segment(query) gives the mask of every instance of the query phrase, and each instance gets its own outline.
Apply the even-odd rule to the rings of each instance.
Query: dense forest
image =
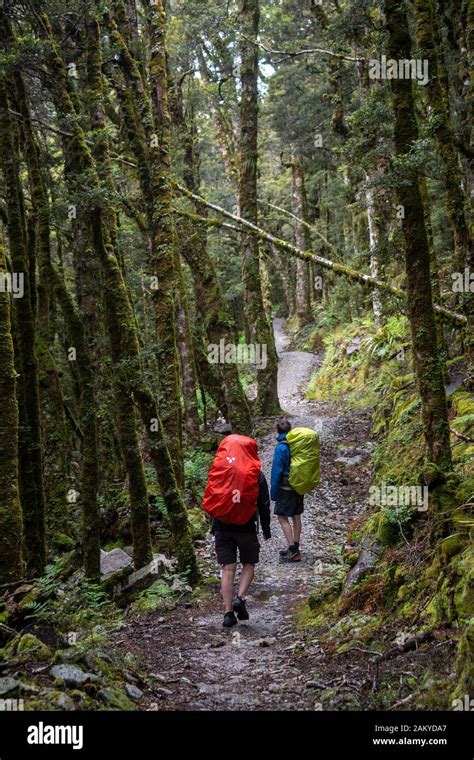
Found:
[[[474,671],[474,571],[472,547],[474,490],[474,263],[469,213],[474,5],[468,0],[4,0],[0,5],[0,445],[0,702],[9,710],[295,710],[468,710]],[[215,450],[228,431],[256,438],[264,470],[269,473],[277,420],[283,416],[320,432],[322,484],[305,502],[301,564],[290,568],[278,564],[278,524],[264,548],[249,606],[252,620],[230,635],[221,629],[218,567],[202,498]]]

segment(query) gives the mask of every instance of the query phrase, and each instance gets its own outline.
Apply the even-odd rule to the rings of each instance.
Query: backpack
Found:
[[[203,500],[203,508],[209,515],[225,523],[241,525],[246,524],[256,512],[256,504],[259,491],[259,486],[258,482],[262,464],[258,458],[256,440],[245,436],[233,434],[225,437],[221,443],[211,466]]]
[[[320,451],[319,434],[315,431],[309,428],[300,427],[295,428],[288,432],[286,440],[290,448],[291,458],[290,467],[289,482],[294,491],[301,495],[308,493],[314,489],[320,483]]]

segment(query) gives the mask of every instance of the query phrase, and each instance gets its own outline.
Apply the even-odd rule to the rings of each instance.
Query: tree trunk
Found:
[[[157,141],[149,146],[153,189],[150,273],[158,278],[158,287],[152,290],[154,303],[158,345],[159,386],[162,399],[161,414],[170,453],[175,465],[175,472],[179,485],[184,486],[182,443],[182,417],[180,393],[179,362],[177,347],[176,322],[173,317],[176,307],[174,296],[177,279],[175,264],[175,245],[172,208],[172,190],[170,178],[171,164],[171,119],[168,100],[168,77],[166,61],[166,17],[162,0],[156,0],[146,4],[148,13],[148,26],[150,38],[150,62],[149,71],[152,99],[155,115],[155,124]]]
[[[241,96],[240,113],[240,152],[239,195],[240,215],[257,225],[258,219],[257,203],[258,121],[258,49],[256,44],[259,26],[259,0],[243,0],[240,13]],[[243,272],[245,299],[246,322],[252,341],[267,350],[267,368],[258,370],[256,409],[259,414],[270,415],[280,412],[277,388],[277,375],[278,361],[275,347],[273,331],[268,324],[263,303],[259,264],[259,244],[257,238],[243,230],[240,244]]]
[[[196,582],[199,575],[185,507],[175,476],[173,461],[166,443],[163,426],[154,397],[144,381],[140,358],[135,319],[125,285],[122,272],[108,237],[107,222],[101,208],[92,208],[92,230],[94,246],[103,268],[107,293],[110,297],[108,311],[109,324],[114,328],[110,333],[111,341],[120,351],[121,370],[126,374],[127,389],[137,401],[147,433],[150,455],[157,471],[157,477],[169,515],[175,539],[179,571],[187,573],[191,582]],[[76,117],[76,112],[68,92],[66,69],[59,50],[52,37],[49,21],[44,14],[41,18],[42,31],[50,47],[50,62],[58,110],[61,117],[72,124],[69,140],[69,153],[78,172],[85,172],[90,186],[97,190],[101,189],[93,159],[87,145],[83,131]],[[151,547],[147,503],[131,520],[138,520],[132,527],[139,542],[134,548],[136,564],[142,564],[151,554]],[[107,137],[100,131],[103,142],[101,149],[107,154],[108,148]],[[108,160],[104,154],[104,167]]]
[[[429,78],[425,90],[430,108],[434,134],[436,139],[444,171],[444,179],[446,191],[446,203],[448,219],[452,228],[454,243],[454,261],[459,271],[463,272],[465,267],[474,266],[472,246],[466,216],[466,201],[462,186],[462,180],[454,132],[450,117],[448,95],[443,85],[447,78],[443,74],[439,47],[440,43],[437,31],[436,11],[433,0],[414,0],[418,46],[420,55],[428,60]]]
[[[402,227],[405,243],[405,266],[407,278],[407,307],[411,330],[415,370],[421,399],[423,430],[428,460],[440,470],[446,472],[452,468],[447,409],[442,370],[439,358],[436,336],[436,327],[433,308],[430,271],[430,255],[424,219],[424,211],[416,169],[412,171],[410,177],[404,176],[397,186],[398,203],[404,208]],[[391,79],[392,100],[395,119],[394,130],[395,152],[400,161],[406,160],[418,136],[411,80]],[[389,56],[397,60],[411,58],[411,43],[405,6],[397,0],[385,0],[385,9]]]
[[[15,362],[20,379],[17,387],[20,415],[19,445],[20,459],[19,479],[21,504],[23,512],[27,573],[32,576],[41,575],[46,561],[45,512],[40,424],[38,372],[35,345],[35,316],[32,306],[31,282],[33,273],[29,270],[27,236],[23,208],[23,200],[14,127],[8,110],[9,104],[4,79],[0,83],[0,158],[4,177],[8,225],[8,239],[13,271],[23,276],[24,293],[22,297],[15,299],[15,320],[17,339],[17,350]]]
[[[371,176],[366,174],[365,183],[365,193],[366,201],[369,236],[370,264],[371,277],[379,278],[379,258],[378,251],[380,243],[380,234],[377,217],[377,210],[374,197],[374,190],[371,186]],[[382,299],[380,293],[375,289],[372,294],[372,307],[375,325],[378,327],[382,326],[383,313]]]
[[[192,274],[196,296],[196,307],[200,314],[210,344],[219,344],[222,339],[226,344],[235,341],[233,320],[228,306],[225,301],[214,265],[207,249],[207,232],[206,225],[199,222],[193,226],[193,234],[188,224],[182,247],[182,254],[190,268]],[[225,416],[234,431],[250,435],[252,427],[251,412],[240,379],[237,364],[218,363],[217,367],[223,388],[226,408]],[[200,180],[199,173],[199,160],[193,123],[186,125],[181,101],[178,96],[176,107],[177,120],[182,131],[184,159],[184,180],[188,189],[194,193],[199,193]],[[197,211],[205,217],[207,213],[204,204],[196,204]],[[203,380],[210,375],[205,367],[202,373]]]
[[[22,515],[19,495],[18,464],[19,415],[16,394],[16,377],[10,316],[10,293],[6,289],[0,292],[0,397],[2,401],[2,413],[0,417],[0,583],[13,582],[24,578],[23,553],[23,534]],[[7,270],[3,242],[3,230],[0,230],[0,276],[3,280],[7,275]]]
[[[196,441],[199,437],[200,423],[198,405],[198,388],[197,375],[189,317],[189,309],[181,262],[177,262],[179,285],[178,324],[178,346],[180,355],[183,393],[184,418],[187,435],[190,442]]]
[[[272,252],[276,267],[282,283],[283,291],[287,308],[288,314],[290,317],[294,314],[296,309],[295,296],[295,292],[292,285],[288,268],[288,264],[279,253],[278,248],[274,245],[272,245]]]
[[[300,162],[295,158],[291,164],[292,187],[291,198],[292,213],[298,218],[295,222],[295,243],[298,248],[305,250],[309,248],[308,235],[307,229],[300,220],[306,221],[306,209],[304,179],[302,168]],[[298,259],[296,266],[296,312],[298,323],[300,328],[309,323],[312,319],[310,297],[309,263]]]
[[[148,490],[141,451],[135,404],[128,376],[130,371],[123,365],[131,356],[138,353],[134,334],[135,320],[124,281],[122,271],[114,244],[117,240],[116,217],[114,208],[102,209],[95,208],[92,212],[92,242],[97,262],[101,264],[104,275],[106,313],[112,358],[114,363],[114,385],[120,447],[127,470],[135,567],[139,568],[151,561],[152,551],[149,518]],[[109,150],[104,124],[102,61],[99,26],[94,20],[87,24],[87,62],[88,104],[91,113],[92,129],[98,133],[94,146],[94,155],[98,171],[104,187],[111,191],[109,157]]]

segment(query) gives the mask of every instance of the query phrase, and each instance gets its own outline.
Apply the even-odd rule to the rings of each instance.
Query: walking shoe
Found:
[[[301,561],[301,555],[298,547],[294,546],[290,546],[284,553],[280,551],[280,562],[297,562]]]
[[[249,616],[248,612],[246,608],[245,601],[238,596],[236,596],[233,601],[233,611],[236,613],[239,620],[248,620]]]
[[[286,558],[288,554],[289,550],[289,547],[284,548],[286,549],[281,549],[279,552],[279,556],[283,558]]]
[[[289,562],[297,562],[301,561],[301,555],[298,547],[290,547],[289,550],[287,560]]]
[[[237,624],[237,619],[233,611],[225,613],[224,617],[223,626],[228,628],[232,627]]]

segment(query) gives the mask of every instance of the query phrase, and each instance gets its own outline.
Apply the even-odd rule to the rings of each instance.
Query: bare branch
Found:
[[[297,51],[276,50],[269,47],[260,42],[255,42],[251,40],[248,40],[269,54],[274,55],[280,55],[285,57],[275,63],[280,63],[284,60],[291,59],[302,56],[314,54],[327,55],[334,58],[358,63],[367,60],[364,58],[358,57],[321,48],[308,48]]]

